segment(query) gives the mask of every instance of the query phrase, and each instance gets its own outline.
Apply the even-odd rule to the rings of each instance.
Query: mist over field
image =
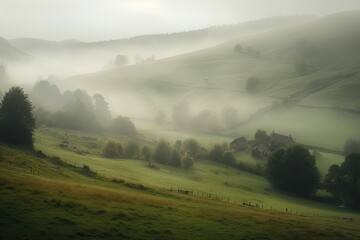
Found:
[[[0,173],[0,239],[165,239],[359,239],[360,216],[360,2],[356,0],[221,0],[208,1],[154,0],[83,0],[71,1],[49,0],[2,0],[0,4]]]

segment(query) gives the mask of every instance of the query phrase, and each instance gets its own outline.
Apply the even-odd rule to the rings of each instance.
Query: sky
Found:
[[[123,38],[147,34],[176,32],[203,28],[211,26],[243,22],[276,16],[307,14],[321,16],[341,11],[354,10],[360,9],[360,0],[0,0],[0,36],[10,39],[24,37],[54,40],[76,39],[84,41],[96,41]]]

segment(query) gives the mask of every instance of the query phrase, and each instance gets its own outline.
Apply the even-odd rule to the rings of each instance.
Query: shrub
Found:
[[[119,147],[117,143],[111,140],[108,140],[104,145],[102,149],[102,156],[106,157],[107,158],[115,158],[119,157]]]

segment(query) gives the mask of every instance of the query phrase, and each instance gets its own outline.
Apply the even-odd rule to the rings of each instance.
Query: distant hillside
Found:
[[[153,63],[136,65],[93,74],[78,76],[65,80],[63,84],[71,82],[72,86],[84,86],[104,92],[118,93],[126,90],[142,90],[147,92],[152,89],[159,95],[174,98],[186,94],[199,94],[193,90],[219,89],[244,92],[247,78],[254,76],[261,80],[259,91],[255,96],[265,96],[283,99],[287,98],[290,102],[315,107],[329,107],[360,111],[360,27],[360,11],[354,11],[331,15],[300,25],[241,36],[226,43],[218,46],[187,54],[158,61]],[[242,46],[242,52],[235,52],[234,48],[237,43]]]
[[[15,47],[10,44],[7,40],[1,37],[0,38],[0,61],[9,61],[20,60],[28,58],[29,56],[25,53],[21,51]]]
[[[55,41],[49,41],[37,39],[25,38],[14,39],[10,40],[13,45],[23,50],[32,54],[39,52],[51,54],[51,53],[84,52],[96,50],[99,51],[112,51],[114,55],[121,53],[130,54],[139,54],[147,56],[155,54],[156,58],[174,55],[207,47],[218,44],[243,34],[258,32],[298,24],[315,18],[311,16],[287,16],[285,17],[276,17],[254,21],[230,25],[217,26],[199,30],[166,34],[162,34],[146,35],[129,38],[96,42],[83,42],[75,40]]]

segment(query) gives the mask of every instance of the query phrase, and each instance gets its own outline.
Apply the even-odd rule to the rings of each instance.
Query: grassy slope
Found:
[[[239,38],[219,46],[147,64],[143,64],[116,69],[109,71],[74,77],[66,80],[61,84],[69,83],[99,91],[118,93],[124,90],[136,89],[148,92],[152,90],[167,97],[176,98],[184,94],[185,89],[179,85],[191,87],[192,92],[194,87],[237,89],[244,90],[245,82],[249,76],[257,76],[262,80],[261,95],[282,97],[293,96],[303,104],[319,106],[334,107],[358,110],[360,105],[358,94],[360,87],[358,80],[360,70],[358,66],[360,62],[358,38],[359,34],[360,11],[353,11],[329,16],[298,26],[254,34]],[[295,61],[303,56],[307,64],[314,66],[316,71],[300,77],[295,71]],[[241,43],[244,49],[251,46],[261,51],[261,57],[254,57],[244,53],[235,55],[233,48],[236,43]],[[209,85],[205,85],[204,78],[208,79]]]
[[[349,214],[336,208],[320,204],[314,202],[280,194],[268,190],[270,187],[264,178],[217,164],[205,161],[201,161],[197,162],[193,171],[189,172],[172,168],[173,167],[162,166],[160,170],[155,170],[145,167],[145,162],[134,160],[125,160],[107,159],[96,156],[100,148],[90,149],[81,141],[72,140],[75,133],[63,135],[61,131],[49,129],[44,129],[37,133],[37,139],[36,147],[41,150],[52,156],[59,156],[63,159],[77,164],[81,166],[85,164],[90,166],[93,170],[98,170],[99,174],[109,177],[121,178],[129,181],[147,185],[168,188],[172,187],[188,189],[216,194],[223,197],[227,197],[238,202],[249,201],[263,205],[268,208],[283,210],[289,208],[310,214],[335,215]],[[319,160],[319,166],[323,174],[325,174],[329,165],[341,162],[342,158],[338,156],[324,154]],[[70,148],[76,148],[76,151],[65,151],[57,146],[65,139],[68,139]],[[100,145],[106,139],[102,137],[93,140],[95,145]],[[75,152],[83,148],[88,150],[89,154],[81,155]],[[237,160],[247,162],[251,161],[248,156],[240,156]],[[82,137],[81,134],[76,138],[85,139],[89,137]],[[330,156],[329,160],[326,158]]]
[[[190,239],[287,239],[291,238],[302,239],[354,239],[360,236],[360,232],[357,227],[359,221],[357,213],[343,210],[305,200],[265,191],[266,181],[262,178],[216,164],[205,162],[197,162],[195,170],[188,172],[163,166],[158,171],[144,167],[145,162],[133,160],[110,160],[94,156],[97,150],[95,146],[102,142],[102,137],[74,132],[43,129],[37,133],[36,147],[51,155],[59,156],[65,160],[90,165],[93,169],[106,170],[105,174],[150,186],[150,190],[141,190],[110,182],[101,178],[91,178],[81,173],[80,169],[59,165],[47,158],[40,158],[27,151],[12,147],[0,146],[3,157],[0,161],[0,189],[1,193],[0,204],[0,228],[2,233],[0,239],[66,239],[70,238],[83,239]],[[275,208],[282,209],[285,205],[290,208],[303,210],[304,215],[285,213],[281,211],[259,210],[206,199],[169,193],[161,189],[170,185],[223,194],[239,201],[244,198],[253,201],[259,197],[265,203],[273,203]],[[67,150],[57,147],[59,143],[63,143],[64,137],[71,142]],[[88,156],[80,155],[74,151],[88,149]],[[30,169],[37,174],[30,174]]]
[[[146,64],[134,65],[102,72],[74,77],[59,83],[63,87],[67,86],[84,88],[105,94],[110,103],[117,103],[111,106],[112,111],[130,116],[151,119],[159,109],[164,110],[170,120],[172,108],[177,102],[188,102],[193,116],[201,109],[207,109],[219,113],[223,107],[232,106],[239,110],[240,121],[246,120],[261,107],[268,106],[273,101],[278,101],[283,97],[291,96],[297,101],[295,106],[278,109],[262,115],[236,128],[221,133],[225,135],[237,136],[244,135],[251,137],[258,128],[292,135],[297,141],[327,148],[341,150],[345,141],[351,138],[359,138],[360,126],[360,114],[351,113],[337,109],[358,110],[360,106],[359,64],[360,64],[358,43],[360,15],[357,11],[328,16],[303,25],[245,36],[219,46]],[[262,80],[260,93],[250,97],[244,91],[246,79],[250,76],[257,76]],[[296,72],[294,62],[303,54],[307,63],[313,65],[318,71],[300,77]],[[241,43],[244,49],[249,45],[261,50],[261,57],[254,57],[244,53],[235,55],[233,48],[236,43]],[[312,48],[316,49],[308,54],[307,50]],[[331,108],[312,108],[318,106]],[[298,42],[305,42],[304,47]]]

